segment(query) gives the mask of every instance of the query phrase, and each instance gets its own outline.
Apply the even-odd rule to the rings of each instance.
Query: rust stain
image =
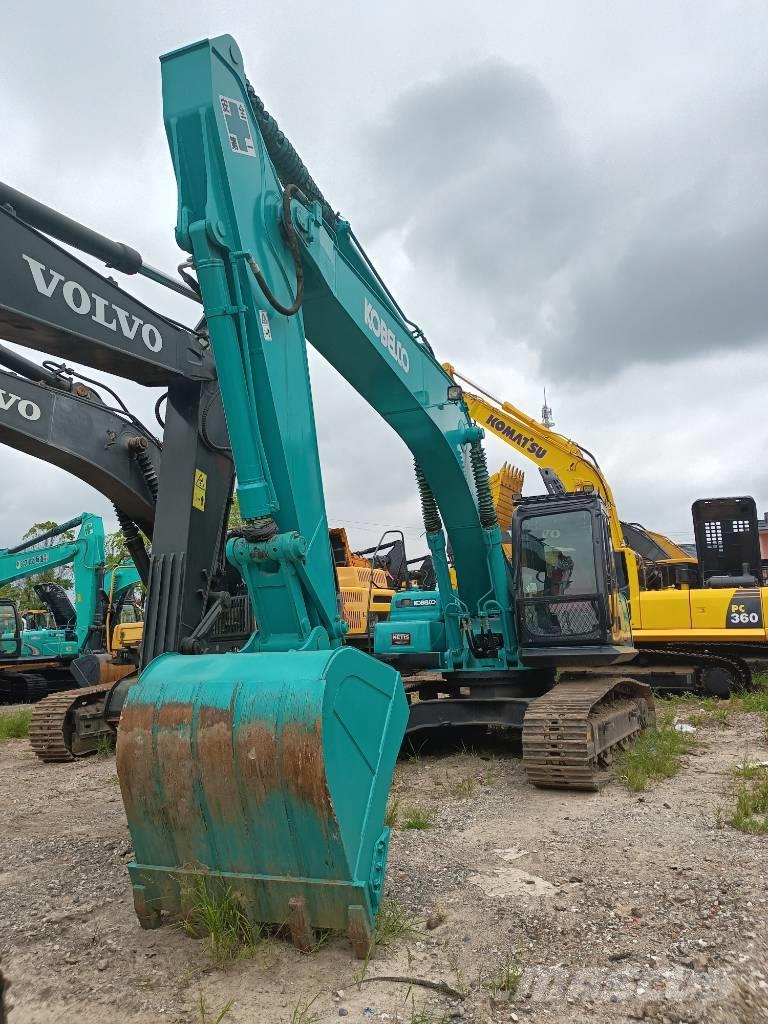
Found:
[[[214,820],[226,823],[240,822],[242,818],[237,782],[234,769],[232,711],[207,706],[200,709],[197,726],[198,767],[210,814]]]
[[[159,820],[154,793],[154,768],[152,752],[152,729],[154,713],[154,706],[150,704],[129,704],[123,710],[118,731],[116,755],[116,767],[125,809],[129,822],[140,816],[150,815],[153,821]]]
[[[200,815],[194,791],[194,770],[190,741],[191,723],[194,709],[192,705],[176,702],[161,705],[157,714],[157,760],[163,788],[162,796],[168,821],[174,831],[174,835],[180,838],[196,831],[200,819]]]
[[[311,730],[295,723],[287,724],[283,729],[281,739],[281,754],[283,773],[289,793],[312,806],[321,818],[334,818],[328,790],[322,748],[322,738],[320,721],[316,720]]]
[[[248,792],[249,798],[258,805],[263,804],[279,785],[279,777],[274,730],[257,722],[252,722],[239,728],[236,738],[236,755],[241,779]]]

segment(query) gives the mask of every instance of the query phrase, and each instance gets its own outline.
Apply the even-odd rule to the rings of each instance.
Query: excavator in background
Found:
[[[633,639],[639,656],[630,669],[657,688],[699,691],[723,697],[751,685],[751,670],[746,659],[768,658],[768,589],[760,587],[760,559],[756,507],[752,498],[699,499],[692,507],[698,557],[694,557],[666,537],[620,519],[612,491],[594,456],[579,444],[551,430],[510,403],[495,398],[448,363],[443,365],[452,378],[474,389],[463,393],[472,419],[537,465],[549,495],[555,500],[567,493],[598,493],[602,498],[607,512],[617,573],[630,607]]]
[[[104,571],[104,531],[101,517],[83,512],[76,518],[10,548],[0,549],[0,586],[34,576],[43,571],[69,564],[73,565],[75,605],[60,585],[48,582],[35,584],[34,588],[53,624],[53,628],[31,629],[25,627],[23,616],[14,600],[0,598],[0,621],[2,625],[2,642],[0,646],[0,691],[5,701],[34,701],[49,692],[69,688],[73,682],[71,669],[77,658],[88,652],[102,651],[116,643],[123,648],[127,637],[110,637],[109,626],[115,615],[113,602],[120,603],[140,580],[133,566],[121,566],[119,571]],[[39,547],[79,527],[76,539]]]
[[[391,600],[395,592],[394,580],[384,567],[376,566],[373,560],[366,558],[364,553],[352,553],[345,528],[335,527],[329,530],[331,549],[341,603],[341,613],[348,627],[344,642],[357,646],[367,647],[373,632],[373,623],[387,619],[389,612]]]
[[[617,586],[606,511],[599,494],[566,494],[552,504],[517,509],[512,524],[515,574],[504,557],[481,437],[460,391],[384,284],[348,224],[333,211],[297,154],[246,81],[240,49],[230,35],[187,46],[162,58],[164,117],[178,186],[177,241],[190,257],[181,268],[185,285],[146,265],[141,256],[0,185],[0,199],[14,207],[6,222],[0,208],[0,261],[13,265],[8,280],[0,273],[0,331],[23,330],[24,343],[146,383],[184,376],[180,362],[207,381],[217,380],[228,428],[243,523],[226,542],[226,557],[244,580],[256,627],[237,652],[205,653],[205,643],[229,602],[211,591],[210,575],[193,576],[199,615],[192,629],[179,630],[177,608],[192,591],[186,559],[216,567],[221,528],[196,541],[178,520],[184,504],[203,511],[205,485],[196,474],[174,480],[167,426],[155,518],[140,679],[125,692],[117,750],[118,775],[135,853],[129,869],[138,921],[147,928],[183,908],[185,888],[204,873],[205,885],[232,887],[252,921],[286,923],[298,948],[312,948],[315,928],[346,929],[356,956],[370,956],[390,837],[383,818],[391,775],[410,712],[397,666],[422,657],[440,671],[442,699],[420,699],[422,726],[497,720],[522,726],[525,768],[532,783],[563,788],[595,789],[607,758],[655,719],[651,688],[630,678],[597,674],[553,685],[556,668],[614,666],[634,657],[626,603]],[[308,339],[400,436],[412,452],[437,587],[395,592],[389,619],[374,626],[375,659],[344,643],[324,501],[306,353]],[[121,328],[130,296],[35,233],[29,222],[123,271],[136,272],[202,300],[206,326],[190,333],[143,306],[131,339]],[[12,236],[33,233],[39,250],[19,249]],[[38,280],[57,314],[41,318]],[[451,585],[445,534],[452,547],[458,583]],[[101,319],[121,327],[108,334]]]
[[[49,696],[35,705],[30,728],[34,752],[42,761],[66,761],[93,748],[101,735],[113,736],[125,696],[136,677],[132,672],[115,681],[115,663],[152,658],[186,644],[192,649],[226,650],[240,646],[251,633],[246,598],[226,591],[223,545],[234,473],[213,362],[206,336],[155,313],[118,286],[114,279],[100,274],[51,240],[56,237],[126,273],[140,273],[198,301],[188,286],[155,270],[134,250],[106,238],[0,182],[0,336],[59,358],[39,365],[14,350],[0,346],[0,395],[0,442],[82,478],[112,502],[132,561],[147,591],[141,648],[136,650],[135,623],[115,623],[112,655],[86,654],[71,664],[80,688]],[[147,386],[167,388],[154,410],[163,434],[162,442],[126,406],[110,387],[71,369],[63,359],[72,359]],[[141,535],[152,541],[151,557]]]

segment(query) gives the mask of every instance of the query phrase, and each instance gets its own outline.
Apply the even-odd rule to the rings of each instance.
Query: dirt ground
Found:
[[[0,963],[11,984],[9,1024],[47,1024],[54,1021],[211,1022],[233,1001],[222,1019],[229,1024],[265,1021],[305,1024],[348,1018],[351,1022],[548,1021],[768,1022],[768,836],[749,836],[718,825],[718,809],[733,803],[732,769],[742,758],[768,759],[764,723],[755,715],[741,715],[727,723],[699,727],[700,747],[687,757],[683,772],[637,796],[614,781],[598,795],[534,791],[524,780],[518,747],[506,738],[488,750],[424,754],[399,763],[394,784],[402,821],[411,803],[434,810],[433,826],[420,831],[398,827],[393,834],[386,889],[390,899],[417,916],[417,931],[381,947],[366,968],[352,958],[346,940],[334,937],[306,956],[280,938],[262,942],[253,957],[220,969],[212,967],[203,943],[172,927],[144,933],[134,917],[126,866],[132,854],[112,756],[93,757],[70,765],[42,765],[32,757],[25,739],[0,743]],[[452,997],[421,986],[374,979],[399,975],[445,983],[458,993]],[[519,964],[523,970],[515,996],[497,988],[507,968]]]

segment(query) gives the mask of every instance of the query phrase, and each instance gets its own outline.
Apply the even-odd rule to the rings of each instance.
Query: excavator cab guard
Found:
[[[605,664],[617,663],[634,655],[626,596],[618,587],[605,507],[596,493],[579,492],[554,498],[549,495],[522,499],[516,507],[512,526],[513,546],[518,594],[518,624],[524,660],[541,664],[567,664],[570,651],[576,660],[583,657],[585,647],[600,648],[600,661]]]

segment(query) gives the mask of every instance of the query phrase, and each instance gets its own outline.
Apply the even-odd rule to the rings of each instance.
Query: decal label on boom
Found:
[[[35,421],[39,419],[41,415],[40,407],[35,403],[30,400],[20,398],[19,396],[0,388],[0,410],[5,412],[15,408],[19,415],[30,421]]]
[[[193,507],[201,511],[205,510],[207,482],[207,474],[196,468],[195,473],[192,503]]]
[[[394,334],[375,307],[364,297],[364,321],[366,326],[388,351],[392,358],[407,374],[410,364],[408,352]]]
[[[751,629],[762,628],[763,620],[760,592],[758,588],[736,590],[728,604],[726,619],[726,629]]]
[[[263,337],[265,341],[272,341],[272,335],[267,310],[259,310],[259,314]]]
[[[246,111],[245,105],[240,101],[220,95],[219,98],[232,152],[252,157],[257,156]]]
[[[486,425],[490,426],[496,433],[533,455],[538,459],[543,459],[548,450],[539,445],[534,438],[524,435],[495,414],[490,414],[486,421]]]
[[[159,352],[163,346],[162,334],[154,324],[146,322],[94,292],[88,292],[78,281],[65,279],[64,275],[22,252],[22,259],[27,263],[37,292],[47,299],[52,299],[59,289],[64,302],[71,311],[80,316],[88,317],[96,323],[116,333],[118,329],[126,340],[133,341],[138,336],[150,352]]]
[[[35,565],[40,565],[48,563],[49,559],[49,555],[44,553],[28,557],[24,559],[20,559],[16,561],[15,566],[17,570]]]

